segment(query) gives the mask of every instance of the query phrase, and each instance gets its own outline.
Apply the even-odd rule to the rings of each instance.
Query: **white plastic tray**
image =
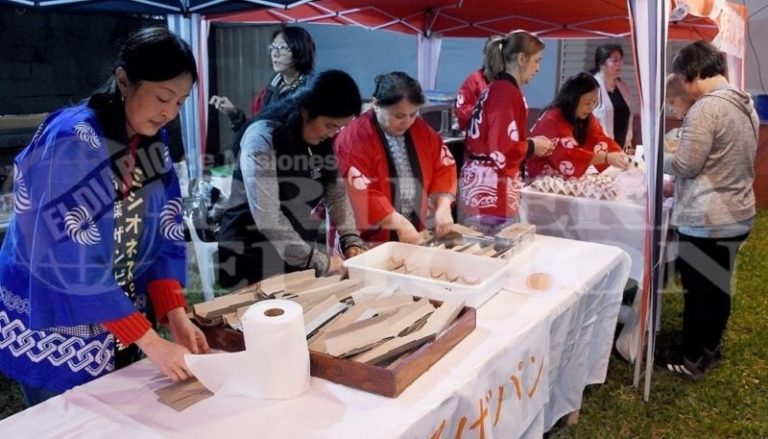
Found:
[[[351,279],[357,279],[369,284],[397,286],[405,293],[440,300],[455,298],[465,299],[465,306],[479,307],[499,291],[507,280],[508,270],[508,261],[395,242],[388,242],[344,262]],[[409,274],[393,272],[392,268],[403,262],[409,270]],[[440,274],[446,274],[456,279],[453,283]]]

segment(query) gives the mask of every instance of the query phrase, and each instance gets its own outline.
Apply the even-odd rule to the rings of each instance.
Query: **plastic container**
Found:
[[[466,306],[478,307],[488,300],[502,288],[508,277],[508,261],[407,244],[396,242],[388,242],[344,262],[350,278],[373,284],[400,287],[403,293],[444,301],[457,298],[463,299]],[[393,271],[398,267],[405,268],[407,273]]]

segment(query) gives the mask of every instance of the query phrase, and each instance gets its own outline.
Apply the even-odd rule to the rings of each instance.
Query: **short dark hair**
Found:
[[[185,73],[190,73],[194,84],[198,79],[197,66],[192,50],[186,42],[165,27],[154,26],[140,29],[128,36],[126,40],[122,43],[110,78],[97,90],[90,97],[88,101],[89,106],[95,108],[120,102],[121,95],[117,86],[114,73],[118,68],[122,68],[131,82],[147,81],[154,82],[160,82],[173,79]]]
[[[727,71],[727,64],[724,53],[708,42],[703,40],[699,40],[683,47],[674,57],[672,63],[673,72],[684,77],[686,82],[691,82],[697,78],[704,79],[720,75],[725,76]]]
[[[378,102],[380,106],[387,107],[398,103],[403,99],[407,99],[412,105],[424,105],[425,99],[419,82],[405,73],[400,71],[394,71],[386,74],[378,75],[375,79],[375,88],[373,96]]]
[[[599,84],[595,78],[590,74],[586,72],[580,72],[568,78],[561,87],[550,107],[559,108],[563,117],[574,127],[574,136],[578,143],[583,143],[586,137],[586,126],[585,121],[579,120],[576,116],[576,111],[582,96],[595,90],[599,89]]]
[[[272,105],[267,106],[254,120],[272,120],[279,121],[289,124],[299,121],[301,110],[305,110],[310,121],[319,116],[334,117],[344,117],[355,116],[359,114],[362,106],[362,101],[359,90],[353,78],[345,72],[340,70],[326,70],[310,77],[309,81],[292,95]]]
[[[280,121],[280,126],[275,130],[282,138],[293,144],[301,143],[302,125],[305,121],[302,117],[302,110],[306,111],[307,117],[306,121],[310,121],[320,116],[340,118],[359,115],[362,105],[362,101],[359,90],[353,78],[345,72],[340,70],[327,70],[311,76],[306,84],[297,89],[295,93],[267,107],[255,117],[248,122],[245,129],[240,132],[236,140],[234,150],[235,154],[239,154],[242,137],[249,126],[259,120]]]
[[[624,52],[622,46],[618,44],[612,43],[607,43],[598,47],[595,52],[594,61],[594,67],[592,73],[597,73],[614,52],[618,52],[624,58]]]
[[[295,26],[281,26],[279,29],[273,32],[271,40],[272,42],[278,35],[282,34],[287,46],[290,48],[293,59],[293,68],[301,74],[309,74],[314,70],[315,60],[315,44],[311,36],[305,29]]]
[[[359,114],[362,106],[362,101],[358,87],[352,77],[344,71],[338,70],[328,70],[311,77],[307,85],[296,93],[293,98],[301,108],[307,112],[310,120],[318,116],[335,117],[342,117],[355,116]]]

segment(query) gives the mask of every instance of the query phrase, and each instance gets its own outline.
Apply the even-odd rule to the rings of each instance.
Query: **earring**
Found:
[[[125,102],[125,95],[122,95],[121,93],[121,102]]]

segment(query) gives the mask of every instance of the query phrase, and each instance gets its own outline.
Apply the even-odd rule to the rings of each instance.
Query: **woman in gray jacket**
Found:
[[[675,151],[664,155],[664,172],[676,176],[674,192],[675,203],[672,220],[678,231],[681,281],[684,291],[683,340],[681,348],[666,361],[666,369],[693,379],[700,378],[719,363],[721,356],[721,341],[730,313],[730,282],[737,252],[752,228],[756,210],[753,190],[754,168],[759,122],[754,106],[748,94],[734,88],[727,80],[724,54],[708,42],[698,41],[683,47],[673,60],[673,71],[681,80],[686,91],[697,98],[682,123],[679,146]]]

